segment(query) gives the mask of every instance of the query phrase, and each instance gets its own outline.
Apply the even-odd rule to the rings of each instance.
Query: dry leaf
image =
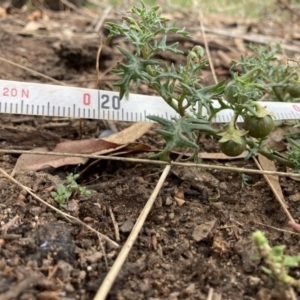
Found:
[[[34,21],[29,21],[31,22],[28,22],[25,26],[22,31],[24,33],[28,33],[43,29],[44,30],[46,29],[44,25],[43,25],[38,22]]]
[[[283,141],[284,135],[292,133],[299,133],[300,129],[296,127],[288,126],[284,126],[280,127],[276,127],[269,135],[266,141],[267,146],[271,149],[275,149],[280,152],[280,151],[284,151],[286,150],[286,146],[284,142]]]
[[[186,201],[180,198],[174,197],[175,200],[178,206],[181,207]]]
[[[51,167],[57,168],[66,165],[85,164],[88,158],[77,157],[59,156],[46,155],[28,154],[22,154],[19,158],[15,167],[14,172],[22,170],[40,170],[44,168]],[[83,154],[90,154],[96,152],[100,154],[101,153],[110,151],[114,151],[119,145],[114,143],[108,142],[101,139],[85,139],[87,140],[70,141],[59,143],[52,152],[70,153]],[[36,148],[35,151],[49,152],[48,148]]]
[[[103,138],[103,140],[110,142],[121,144],[127,144],[131,143],[135,141],[143,135],[151,128],[153,124],[152,123],[148,123],[144,122],[146,123],[136,123],[129,127],[121,131],[106,138]]]
[[[69,141],[57,144],[53,152],[85,154],[96,154],[94,155],[106,154],[125,147],[129,143],[133,142],[140,137],[151,128],[152,124],[150,123],[136,123],[122,131],[107,138],[99,139],[90,139],[74,141]],[[44,155],[28,154],[22,154],[19,158],[15,167],[14,172],[22,170],[38,170],[49,167],[57,168],[66,165],[84,164],[88,160],[87,158],[75,157]],[[50,152],[45,148],[39,148],[36,151]]]
[[[0,18],[6,18],[7,14],[6,9],[5,9],[2,7],[0,7]]]
[[[28,21],[36,21],[42,18],[42,12],[40,10],[36,10],[30,14],[27,18]]]
[[[259,153],[258,158],[259,162],[263,170],[272,171],[276,171],[276,168],[275,163],[264,156],[260,154]],[[269,179],[274,189],[278,194],[280,197],[280,198],[284,200],[284,198],[278,176],[272,175],[266,175]]]
[[[203,159],[210,159],[227,160],[234,160],[244,158],[248,155],[248,151],[244,151],[239,155],[234,157],[230,157],[222,153],[200,153],[199,156],[200,157]]]
[[[213,229],[216,222],[216,220],[212,220],[204,223],[200,225],[195,226],[194,230],[192,234],[193,239],[198,242],[206,238],[211,231]]]

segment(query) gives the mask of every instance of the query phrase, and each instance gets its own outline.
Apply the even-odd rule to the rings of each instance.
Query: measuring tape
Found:
[[[160,97],[135,94],[130,94],[128,99],[119,99],[118,92],[52,85],[2,80],[0,80],[0,113],[63,117],[73,118],[94,119],[139,122],[149,122],[146,116],[151,115],[159,116],[170,120],[170,119],[179,115]],[[300,104],[290,103],[268,102],[261,102],[261,104],[279,120],[292,119],[300,119]],[[213,122],[218,123],[224,123],[229,122],[233,114],[232,110],[226,109],[217,114]],[[217,100],[212,102],[216,108],[220,106]]]

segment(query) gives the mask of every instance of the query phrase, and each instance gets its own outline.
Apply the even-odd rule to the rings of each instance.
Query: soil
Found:
[[[287,224],[288,220],[262,175],[250,175],[248,186],[241,188],[241,174],[212,169],[200,171],[205,175],[200,183],[195,181],[187,170],[176,168],[168,177],[140,233],[107,298],[112,300],[204,299],[290,299],[287,290],[261,271],[260,260],[252,258],[256,252],[251,240],[251,234],[256,230],[263,230],[272,245],[287,245],[287,253],[295,255],[299,252],[299,235],[291,231]],[[1,202],[0,207],[0,296],[1,300],[16,299],[24,300],[35,299],[93,299],[105,276],[112,265],[159,178],[163,168],[150,164],[103,160],[96,163],[91,160],[86,165],[70,166],[39,171],[24,171],[15,173],[15,178],[51,205],[58,206],[48,193],[71,172],[79,173],[90,165],[77,182],[93,191],[90,196],[74,196],[75,208],[63,210],[78,218],[111,239],[117,240],[111,216],[111,210],[120,230],[119,248],[115,248],[84,227],[68,220],[40,202],[4,176],[0,177]],[[40,26],[36,29],[28,29],[28,18],[34,11],[11,8],[7,17],[0,19],[0,49],[1,57],[70,85],[93,88],[96,82],[95,63],[101,35],[105,39],[105,29],[94,34],[95,21],[76,12],[66,11],[62,12],[44,11],[44,18],[35,20]],[[78,120],[62,120],[55,118],[1,114],[0,119],[1,129],[0,133],[1,149],[20,149],[27,150],[46,145],[52,150],[60,141],[97,137],[106,125],[102,120],[86,120],[80,128]],[[231,59],[241,54],[238,41],[208,36],[218,78],[229,78],[227,63],[221,58],[224,53]],[[108,72],[119,58],[116,47],[118,43],[124,43],[123,39],[115,39],[109,44],[103,46],[100,58],[101,89],[111,89],[116,77]],[[1,60],[0,79],[31,82],[52,83],[49,79]],[[281,177],[280,182],[288,208],[295,221],[300,221],[299,199],[299,183],[290,178]],[[0,153],[0,167],[10,174],[13,170],[19,154]],[[254,161],[203,160],[207,164],[222,165],[229,163],[239,167],[257,169]],[[154,147],[162,146],[159,138],[151,130],[138,141]],[[201,149],[205,152],[219,152],[218,145],[207,137],[201,139]],[[183,14],[174,13],[180,24],[195,32],[195,23]],[[186,53],[194,43],[204,43],[199,34],[194,41],[184,39],[180,45]],[[266,23],[252,23],[247,30],[264,34],[267,29]],[[177,188],[184,192],[185,203],[180,207],[174,197]],[[238,26],[234,23],[217,21],[212,18],[209,26]],[[203,75],[205,83],[213,83],[211,71],[207,68]],[[114,11],[106,20],[120,20],[120,11]],[[146,86],[140,86],[138,93],[153,93]],[[132,124],[126,123],[115,123],[119,131]],[[169,62],[182,63],[172,56],[164,56]],[[300,269],[296,267],[291,274],[299,279]],[[139,157],[147,158],[149,153],[141,153]]]

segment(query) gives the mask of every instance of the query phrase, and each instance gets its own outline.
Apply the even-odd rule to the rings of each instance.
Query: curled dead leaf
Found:
[[[175,200],[178,206],[181,207],[186,201],[180,198],[174,197]]]
[[[185,196],[184,198],[184,194],[183,187],[180,186],[180,188],[179,186],[175,194],[175,197],[180,199],[184,200]]]

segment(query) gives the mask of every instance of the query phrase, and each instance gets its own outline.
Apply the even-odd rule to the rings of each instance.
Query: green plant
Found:
[[[246,173],[240,173],[241,185],[242,188],[244,188],[248,186],[249,184],[248,182],[250,178],[250,176],[245,174]]]
[[[80,187],[80,186],[76,181],[76,179],[80,176],[77,174],[70,173],[66,178],[66,180],[64,184],[58,184],[56,188],[56,191],[51,192],[50,194],[58,204],[60,208],[65,208],[70,197],[76,193],[78,193],[81,195],[89,195],[92,193],[84,187]]]
[[[143,82],[150,86],[178,113],[178,117],[170,120],[155,116],[148,116],[148,118],[161,124],[163,128],[155,130],[166,140],[165,148],[160,152],[150,157],[167,160],[170,151],[177,147],[187,147],[193,149],[193,154],[188,158],[198,162],[199,144],[200,136],[204,133],[219,139],[220,150],[230,156],[237,156],[247,148],[249,152],[247,158],[258,153],[287,166],[296,171],[300,170],[300,164],[282,156],[273,149],[269,149],[264,141],[274,127],[273,115],[266,111],[257,101],[263,97],[269,100],[291,101],[290,86],[298,84],[299,80],[299,66],[291,68],[276,58],[276,53],[280,50],[280,46],[272,47],[251,48],[256,54],[250,57],[242,57],[240,62],[233,62],[232,69],[238,68],[242,70],[241,74],[233,73],[233,80],[225,86],[223,81],[210,86],[202,86],[201,81],[201,71],[208,65],[204,58],[204,49],[199,46],[194,47],[187,53],[185,65],[169,65],[161,60],[157,59],[155,55],[162,51],[169,51],[179,55],[183,55],[178,43],[170,44],[166,40],[170,33],[189,37],[188,31],[175,27],[175,22],[169,24],[168,20],[162,17],[158,6],[147,8],[142,1],[141,8],[133,7],[128,15],[124,17],[121,25],[109,22],[105,26],[109,31],[108,40],[117,35],[123,35],[135,48],[134,54],[119,46],[119,50],[124,57],[125,62],[121,62],[113,72],[120,76],[121,80],[114,84],[120,89],[120,98],[127,97],[131,84]],[[224,109],[229,109],[233,111],[233,116],[230,122],[220,129],[213,127],[212,122],[215,116]],[[236,124],[239,116],[245,120],[245,130],[240,130]],[[213,104],[213,99],[218,101],[218,108]]]
[[[294,287],[300,288],[300,280],[296,279],[289,275],[290,268],[298,267],[300,260],[300,255],[295,256],[285,255],[284,253],[285,245],[271,247],[268,240],[265,236],[263,232],[259,231],[255,231],[252,236],[253,241],[258,251],[259,255],[264,261],[266,265],[261,267],[264,272],[269,275],[273,277],[275,280]]]

